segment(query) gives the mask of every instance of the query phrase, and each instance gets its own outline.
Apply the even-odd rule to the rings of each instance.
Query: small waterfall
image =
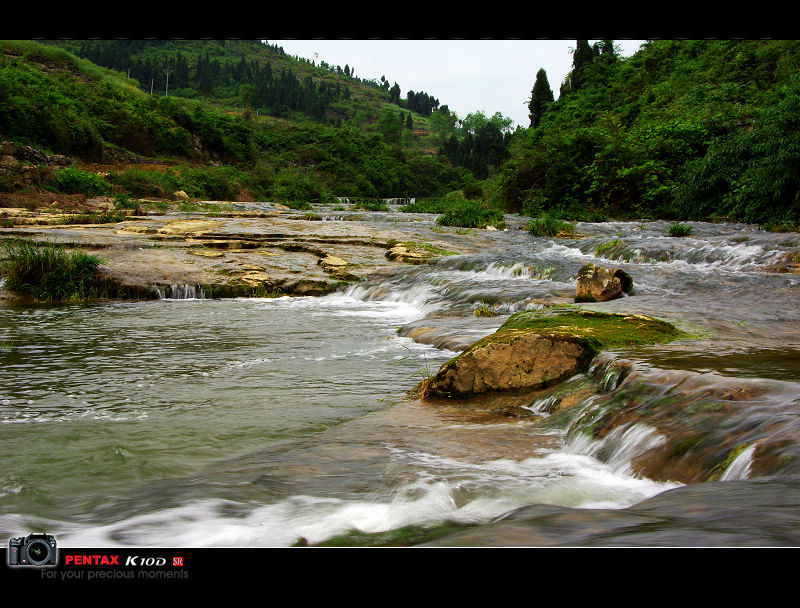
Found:
[[[417,283],[410,286],[380,284],[369,287],[359,285],[351,286],[344,292],[345,296],[364,301],[377,300],[407,304],[418,310],[422,317],[442,307],[443,296],[440,289],[430,285]]]
[[[157,294],[157,299],[162,300],[166,299],[175,300],[193,300],[198,299],[202,300],[206,298],[204,291],[199,285],[193,285],[185,284],[181,285],[173,284],[168,288],[162,288],[158,286],[152,286]],[[166,294],[169,289],[169,295]]]
[[[486,273],[489,277],[508,280],[509,279],[524,279],[547,280],[553,271],[553,267],[538,268],[534,265],[518,262],[511,265],[495,262],[490,262],[483,271],[474,271]]]
[[[557,405],[561,402],[562,398],[557,396],[551,396],[534,401],[530,406],[520,406],[536,414],[546,417],[553,413]]]
[[[753,455],[757,444],[749,446],[736,456],[720,478],[720,481],[733,480],[743,480],[748,478],[753,459]]]
[[[607,436],[600,440],[596,440],[585,434],[581,433],[575,434],[570,441],[568,448],[570,452],[591,456],[608,464],[616,473],[629,474],[633,473],[631,465],[632,459],[641,454],[664,443],[665,439],[663,435],[658,435],[655,430],[641,423],[635,423],[626,427],[620,427],[610,432]]]
[[[610,392],[616,389],[629,374],[631,370],[631,365],[628,361],[614,359],[602,355],[595,360],[588,373],[600,382],[600,388],[602,392]]]

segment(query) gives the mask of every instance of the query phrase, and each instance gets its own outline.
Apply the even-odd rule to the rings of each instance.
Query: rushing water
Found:
[[[61,545],[278,546],[334,540],[356,544],[415,543],[485,545],[641,545],[800,545],[800,424],[800,312],[797,276],[763,270],[800,247],[798,234],[768,234],[748,226],[695,224],[694,236],[680,239],[665,237],[664,222],[579,224],[581,239],[537,239],[518,229],[494,233],[496,247],[484,254],[444,257],[435,265],[408,267],[324,298],[210,300],[190,286],[175,286],[158,301],[0,309],[0,531],[9,537],[40,529],[57,536]],[[692,340],[602,354],[591,371],[548,391],[496,401],[483,399],[460,405],[419,402],[404,393],[467,344],[495,330],[514,311],[573,301],[577,270],[588,261],[621,266],[634,277],[634,295],[590,308],[648,314],[672,321],[693,334]],[[485,304],[499,316],[477,318],[471,312]],[[591,434],[592,425],[611,420],[606,433]]]

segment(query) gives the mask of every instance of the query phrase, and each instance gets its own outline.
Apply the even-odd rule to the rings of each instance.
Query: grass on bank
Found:
[[[62,216],[52,221],[51,223],[59,225],[94,224],[115,223],[126,221],[128,217],[124,211],[108,211],[101,213],[88,212]]]
[[[552,237],[560,235],[573,234],[575,230],[574,224],[562,220],[556,219],[548,215],[544,215],[540,217],[530,220],[526,225],[526,230],[534,236],[547,237]]]
[[[4,258],[0,264],[0,273],[6,277],[6,288],[12,291],[33,296],[37,301],[48,302],[82,301],[97,297],[97,286],[96,271],[102,260],[97,256],[78,251],[70,252],[54,244],[37,245],[24,241],[10,241],[4,244]]]
[[[671,224],[667,226],[666,231],[670,236],[677,237],[681,237],[688,236],[692,234],[693,230],[692,226],[676,222]]]
[[[480,200],[468,199],[462,191],[453,191],[441,198],[421,199],[401,207],[399,211],[407,213],[432,213],[441,214],[436,220],[438,225],[464,228],[484,228],[491,226],[502,230],[507,227],[503,210]]]

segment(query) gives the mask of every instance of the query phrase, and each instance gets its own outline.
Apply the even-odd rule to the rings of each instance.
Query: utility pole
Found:
[[[152,97],[153,92],[153,88],[154,80],[152,77],[151,80],[150,94]]]
[[[170,69],[168,67],[167,69],[163,71],[165,72],[166,76],[165,96],[166,98],[168,95],[168,86]]]

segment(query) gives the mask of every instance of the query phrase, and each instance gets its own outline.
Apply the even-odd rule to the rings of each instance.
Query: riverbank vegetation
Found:
[[[415,197],[418,202],[403,209],[445,214],[442,224],[466,227],[500,224],[488,216],[502,211],[561,221],[602,221],[609,218],[664,219],[676,221],[719,219],[758,223],[772,230],[797,229],[800,196],[800,42],[788,40],[650,40],[631,58],[620,57],[612,41],[576,41],[572,69],[555,95],[543,69],[538,72],[529,98],[530,124],[513,130],[510,119],[477,111],[461,117],[429,93],[409,90],[403,98],[399,85],[384,75],[379,81],[355,76],[356,69],[286,55],[281,48],[262,41],[94,41],[0,41],[0,139],[73,159],[74,166],[60,169],[39,167],[20,178],[10,167],[0,173],[0,205],[4,193],[46,190],[72,195],[172,198],[181,190],[192,200],[270,200],[306,210],[319,203],[335,204],[337,197],[372,199]],[[446,193],[462,192],[466,202],[446,199]]]
[[[531,126],[518,134],[510,145],[510,158],[490,180],[495,199],[513,212],[534,208],[549,212],[593,209],[610,216],[694,220],[721,218],[779,226],[797,226],[800,186],[800,42],[783,40],[650,40],[632,58],[619,58],[611,40],[592,45],[579,40],[573,58],[573,69],[561,87],[557,101],[542,96],[541,74],[532,93]]]

